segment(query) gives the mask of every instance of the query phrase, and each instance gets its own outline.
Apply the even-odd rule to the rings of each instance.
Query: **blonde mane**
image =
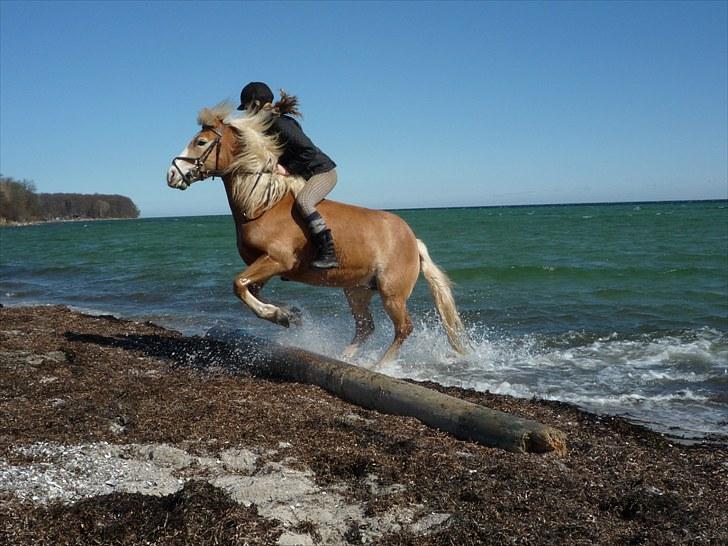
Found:
[[[229,101],[224,101],[212,107],[203,108],[198,114],[197,119],[198,124],[202,127],[214,127],[219,123],[223,123],[226,118],[230,115],[233,110],[233,106]]]
[[[239,152],[225,172],[232,177],[232,198],[235,205],[248,219],[256,218],[274,206],[290,192],[295,196],[304,186],[305,180],[298,176],[283,176],[275,172],[278,160],[282,152],[282,148],[276,136],[266,134],[273,121],[273,114],[268,110],[264,109],[253,115],[228,119],[232,111],[232,104],[223,102],[214,107],[202,109],[198,115],[198,123],[202,126],[214,126],[218,123],[223,123],[232,128],[237,139]]]

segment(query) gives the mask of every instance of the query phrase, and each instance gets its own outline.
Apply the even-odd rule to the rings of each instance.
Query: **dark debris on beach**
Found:
[[[0,308],[0,458],[11,462],[18,457],[16,447],[44,441],[67,445],[95,442],[181,446],[190,453],[204,454],[242,446],[255,446],[271,464],[282,461],[309,472],[321,488],[335,488],[373,517],[405,509],[415,513],[448,513],[447,521],[419,534],[411,528],[391,529],[372,541],[378,544],[445,545],[492,544],[728,544],[728,449],[720,446],[684,445],[619,418],[593,415],[566,404],[447,388],[431,383],[425,385],[472,402],[552,425],[568,434],[567,456],[510,453],[461,441],[410,418],[387,415],[350,405],[314,386],[263,380],[246,366],[246,357],[222,342],[182,335],[150,324],[80,314],[63,307]],[[282,532],[276,521],[262,517],[254,506],[240,505],[210,483],[191,480],[172,495],[156,496],[133,493],[113,493],[66,503],[36,504],[3,491],[0,475],[0,544],[276,544]],[[343,538],[353,545],[368,541],[363,522],[352,521]],[[297,530],[315,543],[322,540],[315,521],[303,521]],[[380,493],[373,494],[370,476],[376,475]]]

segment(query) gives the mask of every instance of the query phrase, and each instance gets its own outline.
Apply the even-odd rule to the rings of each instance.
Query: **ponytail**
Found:
[[[273,112],[279,116],[287,114],[298,117],[302,117],[302,113],[298,110],[299,100],[296,96],[287,94],[282,88],[280,91],[280,100],[273,105]]]

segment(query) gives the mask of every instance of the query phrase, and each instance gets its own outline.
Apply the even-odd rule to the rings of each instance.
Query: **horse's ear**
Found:
[[[223,124],[221,123],[217,125],[207,124],[203,124],[201,127],[201,131],[212,131],[217,132],[218,128],[222,126]]]

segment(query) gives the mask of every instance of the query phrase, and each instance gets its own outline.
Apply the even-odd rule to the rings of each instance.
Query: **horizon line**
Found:
[[[518,204],[514,205],[467,205],[404,207],[373,209],[391,212],[398,211],[433,210],[468,209],[513,208],[542,207],[598,206],[637,205],[662,204],[696,203],[724,202],[728,203],[728,197],[723,198],[693,199],[640,200],[642,201],[603,201],[585,202]],[[140,215],[138,219],[172,218],[189,217],[222,216],[230,216],[230,212],[224,213],[198,214],[181,215],[159,216],[146,216]]]

